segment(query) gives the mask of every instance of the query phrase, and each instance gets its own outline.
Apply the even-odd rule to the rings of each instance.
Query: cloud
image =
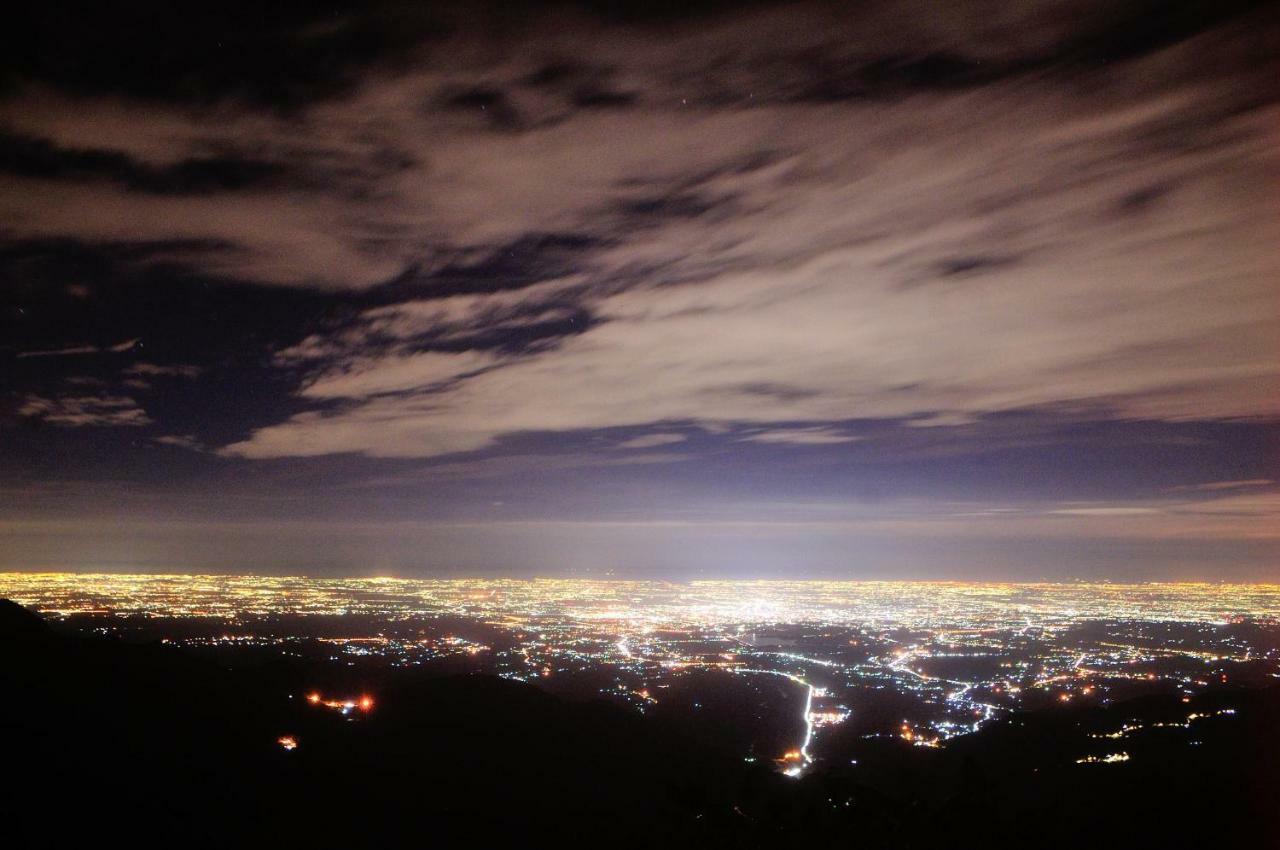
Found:
[[[508,50],[494,50],[496,34],[462,21],[448,44],[428,44],[410,61],[367,71],[348,92],[284,114],[225,98],[214,105],[178,107],[121,98],[76,99],[38,90],[0,104],[0,120],[22,135],[61,150],[124,158],[138,169],[162,170],[211,159],[250,162],[285,173],[265,185],[238,187],[234,195],[155,196],[118,184],[17,173],[6,182],[0,218],[15,237],[157,242],[189,240],[206,246],[186,258],[206,272],[279,284],[363,288],[515,241],[534,230],[576,232],[615,228],[620,210],[641,206],[669,215],[673,198],[713,213],[728,201],[759,212],[777,212],[780,203],[761,208],[743,164],[774,159],[802,190],[843,159],[832,186],[856,182],[858,165],[875,147],[920,133],[931,141],[969,132],[962,115],[969,102],[984,123],[1009,106],[1016,117],[1044,124],[1049,110],[1078,111],[1080,106],[1029,85],[1000,92],[1012,70],[1047,60],[1055,45],[1109,17],[1079,2],[1070,16],[1056,2],[996,15],[966,7],[946,16],[920,14],[915,3],[901,1],[842,17],[814,4],[723,16],[674,30],[613,26],[579,16],[555,15],[512,34]],[[966,250],[933,262],[952,269],[974,255],[1016,261],[1009,252]],[[612,92],[615,109],[582,108],[584,93]],[[518,117],[495,129],[490,103],[501,103]],[[575,56],[584,41],[593,44],[591,65],[560,61],[555,58]],[[848,213],[811,234],[830,239]],[[808,222],[791,221],[778,230],[783,238]],[[1160,81],[1171,75],[1160,63],[1147,75]],[[953,104],[943,117],[929,100]],[[896,103],[909,94],[920,98],[905,109]],[[1127,79],[1102,96],[1122,95]],[[917,106],[926,106],[919,123],[910,118]],[[971,68],[1003,69],[973,76]]]
[[[182,364],[159,365],[147,362],[138,362],[123,370],[123,374],[152,377],[159,376],[190,378],[198,377],[204,371],[196,365]]]
[[[1273,536],[1280,536],[1276,529],[1280,527],[1277,523],[1280,519],[1280,490],[1271,490],[1242,493],[1185,503],[1178,506],[1178,514],[1185,516],[1199,516],[1232,517],[1246,520],[1264,518],[1268,521],[1263,528],[1255,526],[1247,527],[1251,534],[1267,533]]]
[[[58,425],[72,427],[139,427],[151,424],[152,420],[133,398],[122,396],[83,396],[52,399],[30,394],[18,410],[19,415],[43,420]]]
[[[340,94],[281,114],[230,99],[183,107],[123,99],[20,95],[0,105],[0,121],[61,151],[106,150],[152,176],[215,156],[263,164],[272,179],[194,195],[140,191],[127,180],[14,173],[0,179],[0,226],[13,238],[168,244],[165,255],[207,274],[266,284],[364,293],[363,310],[279,349],[273,363],[299,378],[295,401],[311,408],[258,429],[223,453],[254,458],[354,452],[377,457],[428,457],[494,446],[511,434],[688,425],[757,429],[750,442],[847,443],[842,422],[891,418],[948,429],[1005,411],[1048,408],[1116,419],[1232,419],[1280,417],[1274,289],[1280,233],[1267,178],[1280,172],[1273,128],[1280,113],[1271,60],[1246,21],[1181,41],[1187,30],[1108,54],[1105,16],[1080,4],[1031,4],[997,14],[964,3],[939,15],[891,1],[846,22],[817,5],[711,18],[697,26],[625,27],[565,14],[520,30],[511,43],[464,28],[394,67],[373,67]],[[585,40],[593,44],[591,64],[567,61]],[[1094,66],[1097,54],[1128,60]]]
[[[204,451],[206,446],[193,435],[163,435],[154,439],[154,443],[199,451]]]
[[[628,450],[645,449],[666,445],[670,445],[686,441],[687,437],[683,434],[673,433],[657,433],[634,437],[617,444],[616,448]]]
[[[1276,483],[1273,479],[1245,479],[1247,480],[1219,481],[1188,485],[1182,485],[1170,488],[1169,492],[1214,492],[1267,487]]]
[[[690,460],[686,455],[670,452],[637,452],[613,457],[589,450],[567,454],[507,454],[495,456],[463,458],[434,463],[414,471],[366,478],[354,484],[355,488],[384,490],[391,487],[410,487],[452,480],[473,480],[566,471],[668,464]]]
[[[381,358],[363,358],[346,363],[338,369],[326,371],[309,380],[300,392],[304,397],[317,399],[338,398],[366,398],[379,395],[435,387],[499,364],[501,359],[485,352],[466,351],[462,352],[430,352],[408,355],[397,355]]]
[[[107,346],[98,346],[90,345],[66,347],[59,349],[25,351],[19,352],[16,356],[20,359],[40,357],[53,357],[105,353],[123,353],[131,351],[140,340],[135,338]]]
[[[1118,517],[1151,515],[1161,513],[1157,509],[1145,507],[1119,506],[1099,506],[1095,507],[1066,508],[1047,511],[1052,515],[1091,517]]]
[[[851,443],[863,438],[826,428],[811,427],[809,428],[783,428],[749,434],[741,438],[745,442],[774,443],[798,445],[829,445]]]

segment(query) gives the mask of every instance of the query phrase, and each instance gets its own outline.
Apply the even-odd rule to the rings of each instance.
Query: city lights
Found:
[[[568,692],[591,680],[598,694],[644,713],[671,707],[702,710],[697,693],[683,691],[693,676],[733,676],[788,735],[791,745],[772,756],[779,769],[798,778],[821,758],[832,729],[853,722],[865,737],[891,736],[917,747],[938,747],[1019,710],[1055,705],[1065,711],[1139,694],[1174,691],[1184,700],[1231,679],[1266,682],[1280,676],[1280,658],[1270,642],[1251,643],[1247,623],[1271,628],[1280,612],[1280,586],[1191,584],[1031,584],[781,581],[704,582],[327,579],[262,577],[0,574],[0,593],[50,614],[96,624],[106,611],[119,615],[103,628],[151,627],[160,617],[208,620],[207,631],[163,638],[167,645],[199,650],[268,651],[349,668],[364,664],[415,668],[452,659],[472,670]],[[353,718],[373,711],[377,699],[367,692],[329,694],[317,686],[304,692],[305,703]],[[870,704],[890,697],[905,709],[900,726],[878,726],[863,719]],[[310,637],[305,622],[314,616],[361,624],[353,632]],[[1146,725],[1184,728],[1229,711],[1193,712],[1182,721]],[[1145,726],[1131,725],[1091,737],[1123,738]],[[497,643],[480,642],[460,623],[473,623]],[[1081,763],[1112,763],[1119,758],[1088,756]],[[294,629],[282,627],[280,617],[302,618]]]

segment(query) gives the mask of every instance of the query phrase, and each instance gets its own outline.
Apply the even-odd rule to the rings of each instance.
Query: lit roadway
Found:
[[[798,777],[803,770],[803,766],[812,763],[813,759],[808,749],[812,740],[814,727],[811,716],[812,701],[814,689],[812,685],[797,675],[781,671],[760,669],[749,669],[737,668],[732,671],[738,673],[752,673],[782,676],[806,688],[806,700],[802,716],[806,732],[802,743],[798,750],[804,765],[797,765],[784,772],[787,776]]]
[[[923,682],[939,682],[959,686],[960,690],[947,694],[946,699],[951,703],[972,706],[974,710],[982,712],[982,716],[972,724],[971,730],[976,732],[981,724],[993,716],[996,707],[989,704],[977,702],[966,698],[967,693],[975,687],[976,683],[947,679],[919,672],[908,666],[918,652],[918,648],[913,646],[898,655],[887,666],[896,672],[911,674]]]

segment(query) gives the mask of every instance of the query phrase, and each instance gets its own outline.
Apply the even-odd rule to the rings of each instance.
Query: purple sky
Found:
[[[850,4],[516,4],[372,5],[358,12],[295,5],[123,3],[71,20],[37,8],[3,36],[0,110],[0,568],[419,574],[1280,579],[1280,427],[1280,23],[1264,3],[886,2]]]

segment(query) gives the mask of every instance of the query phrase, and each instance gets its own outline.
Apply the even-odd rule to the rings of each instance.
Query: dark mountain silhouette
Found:
[[[50,633],[49,627],[43,618],[18,604],[6,599],[0,599],[0,639]]]
[[[1217,691],[1184,704],[1178,697],[1152,698],[1100,708],[1024,713],[934,751],[884,737],[851,743],[844,764],[823,764],[799,782],[783,778],[766,763],[747,764],[677,717],[646,717],[610,703],[563,700],[527,685],[478,675],[437,677],[385,670],[364,684],[376,700],[371,710],[343,713],[314,705],[279,668],[234,669],[162,644],[134,644],[62,634],[10,602],[0,605],[0,719],[8,793],[0,803],[0,839],[6,847],[67,847],[83,841],[124,841],[128,846],[487,847],[521,846],[774,847],[804,843],[863,848],[1077,847],[1086,843],[1118,847],[1271,846],[1280,824],[1280,691]],[[1077,759],[1123,751],[1132,757],[1124,763],[1078,764]],[[1119,739],[1101,737],[1126,725],[1142,727]],[[283,735],[297,740],[293,751],[277,743]],[[1183,727],[1189,712],[1206,715]]]

